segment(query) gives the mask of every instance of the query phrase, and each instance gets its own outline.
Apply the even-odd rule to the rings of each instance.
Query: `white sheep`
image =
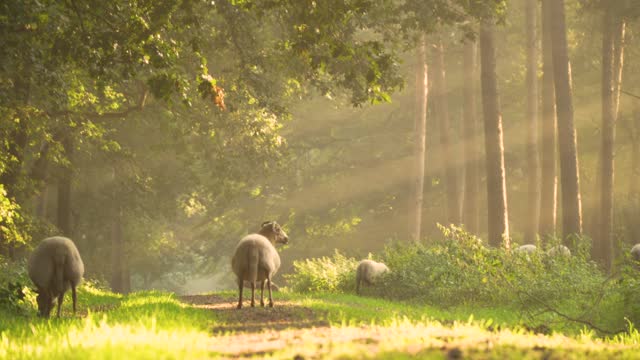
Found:
[[[640,261],[640,243],[638,243],[633,246],[630,251],[631,256],[634,261]]]
[[[526,244],[518,247],[513,251],[517,253],[531,254],[537,251],[537,247],[535,245],[531,244]]]
[[[39,315],[48,318],[53,307],[56,297],[58,301],[57,308],[57,316],[60,317],[61,307],[65,293],[70,287],[72,291],[73,311],[75,315],[77,301],[76,288],[81,281],[84,271],[84,265],[77,249],[72,240],[64,237],[57,236],[44,239],[37,247],[29,258],[28,265],[28,274],[31,279],[37,288],[37,302]]]
[[[231,264],[233,272],[236,274],[239,291],[239,298],[237,308],[242,309],[243,287],[244,281],[250,282],[251,286],[251,306],[255,307],[255,286],[258,280],[261,285],[261,293],[260,304],[264,307],[264,302],[263,298],[265,281],[267,282],[269,295],[269,306],[273,308],[272,291],[272,285],[271,280],[278,270],[281,264],[279,255],[275,248],[276,243],[280,243],[284,244],[288,243],[288,236],[275,221],[263,223],[260,230],[257,234],[250,234],[243,238],[238,244],[233,255]]]
[[[378,277],[390,270],[385,264],[381,263],[371,260],[363,260],[357,265],[356,276],[356,293],[359,294],[360,290],[361,283],[368,285],[372,285]]]

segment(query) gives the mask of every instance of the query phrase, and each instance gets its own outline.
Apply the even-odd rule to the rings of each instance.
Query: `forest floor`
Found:
[[[323,299],[286,295],[286,300],[278,301],[274,308],[260,307],[257,300],[255,308],[251,308],[245,298],[245,307],[236,310],[237,301],[235,295],[219,294],[184,296],[181,300],[196,307],[214,312],[218,322],[211,330],[213,338],[210,349],[216,354],[224,358],[267,357],[290,359],[345,358],[375,358],[482,359],[525,358],[531,359],[610,358],[640,358],[640,347],[627,345],[606,343],[583,337],[568,337],[560,334],[550,335],[540,334],[522,329],[501,329],[501,325],[491,326],[493,321],[475,322],[471,319],[466,321],[447,320],[443,321],[427,320],[423,315],[420,320],[415,320],[418,310],[411,306],[393,308],[393,303],[351,296],[337,296],[325,295]]]
[[[440,309],[426,305],[391,301],[347,294],[301,294],[282,292],[273,293],[275,307],[250,307],[247,300],[243,309],[236,309],[236,293],[231,291],[180,297],[173,294],[153,291],[119,295],[84,285],[79,292],[79,313],[73,316],[70,301],[64,302],[62,318],[42,319],[36,317],[32,304],[21,312],[9,311],[0,307],[0,359],[238,359],[243,358],[300,359],[513,359],[640,359],[640,335],[636,329],[630,334],[607,339],[597,337],[594,333],[576,328],[559,328],[556,324],[548,323],[554,329],[538,324],[525,324],[519,311],[496,308],[458,308]]]

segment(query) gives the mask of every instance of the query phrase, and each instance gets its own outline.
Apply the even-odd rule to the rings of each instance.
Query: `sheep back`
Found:
[[[526,244],[516,248],[515,251],[517,253],[534,253],[537,249],[537,247],[535,245],[531,244]]]
[[[281,263],[279,255],[270,241],[264,236],[257,234],[250,234],[242,239],[238,244],[234,252],[232,259],[232,269],[237,277],[238,285],[243,281],[261,281],[274,276],[279,268]]]
[[[58,237],[45,238],[36,248],[30,257],[28,263],[28,275],[36,286],[41,291],[47,291],[53,296],[61,294],[68,290],[71,284],[78,285],[81,281],[84,271],[84,265],[77,249],[73,241],[65,237]]]

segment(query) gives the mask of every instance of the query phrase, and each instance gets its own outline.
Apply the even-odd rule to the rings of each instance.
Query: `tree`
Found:
[[[542,41],[543,63],[542,94],[542,104],[541,171],[541,191],[539,229],[539,233],[544,236],[555,236],[556,226],[557,198],[556,151],[557,147],[556,142],[557,131],[556,120],[555,95],[551,41],[552,32],[551,25],[550,0],[542,0]]]
[[[415,74],[416,78],[416,98],[415,109],[414,132],[415,136],[414,145],[414,166],[413,189],[414,195],[411,199],[410,210],[411,215],[410,234],[410,238],[414,241],[419,241],[421,236],[424,179],[426,152],[426,130],[428,87],[428,81],[426,57],[426,50],[425,35],[420,35],[416,49],[417,54]]]
[[[614,166],[615,127],[618,114],[618,103],[623,61],[623,47],[625,28],[624,19],[618,15],[612,6],[608,6],[603,13],[602,68],[602,127],[600,165],[600,186],[599,223],[595,249],[597,257],[605,268],[610,272],[613,261],[613,242],[612,238],[613,218]]]
[[[537,143],[538,141],[538,81],[537,77],[538,67],[538,41],[536,31],[537,25],[536,0],[526,0],[525,4],[527,56],[527,115],[529,127],[528,128],[527,150],[528,186],[528,208],[527,221],[525,233],[525,243],[535,243],[538,231],[540,211],[540,177],[538,151]]]
[[[435,105],[434,114],[437,120],[440,133],[440,145],[443,159],[456,159],[451,141],[451,129],[446,81],[446,72],[444,58],[445,54],[443,42],[441,36],[437,36],[436,40],[433,44],[434,51],[433,58],[433,90],[432,88],[433,102]],[[456,224],[460,224],[460,192],[458,187],[457,162],[453,161],[442,161],[444,173],[444,178],[446,193],[447,223]]]
[[[558,127],[558,134],[561,180],[563,240],[567,246],[571,245],[569,240],[571,235],[582,235],[582,214],[578,165],[577,144],[577,137],[574,124],[570,66],[569,62],[565,18],[564,0],[551,1],[550,5],[552,40],[552,53],[554,69],[554,78]]]
[[[498,93],[497,82],[494,37],[492,24],[486,21],[481,24],[480,33],[481,79],[485,140],[487,183],[488,227],[488,234],[489,244],[495,247],[503,247],[509,250],[510,244],[506,187],[504,160],[504,149],[502,123]]]
[[[464,211],[463,223],[470,232],[478,234],[479,230],[479,214],[478,197],[480,180],[479,182],[480,147],[478,142],[481,135],[478,125],[476,107],[476,73],[475,69],[476,63],[476,53],[477,43],[475,40],[467,39],[464,45],[464,56],[463,60],[464,74],[464,105],[463,109],[464,113],[464,154],[465,164]]]

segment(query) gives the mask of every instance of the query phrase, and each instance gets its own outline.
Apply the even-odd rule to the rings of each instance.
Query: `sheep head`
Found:
[[[267,238],[274,244],[288,244],[288,236],[279,224],[275,221],[265,221],[261,226],[259,233]]]

